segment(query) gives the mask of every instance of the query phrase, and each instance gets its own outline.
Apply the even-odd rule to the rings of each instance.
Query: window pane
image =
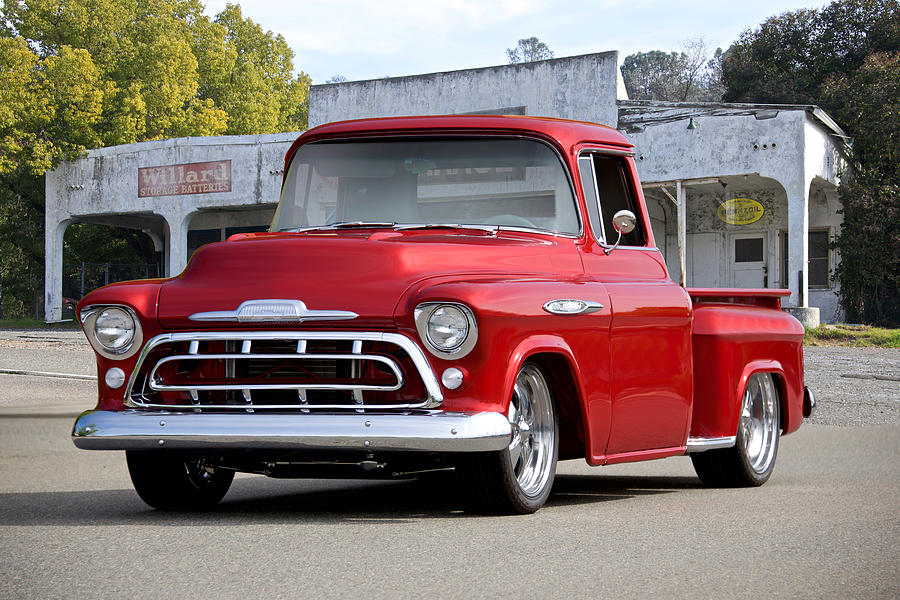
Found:
[[[620,210],[630,210],[638,217],[640,213],[637,209],[624,168],[623,160],[614,157],[599,155],[594,155],[594,164],[603,230],[607,244],[614,244],[618,236],[612,225],[613,216]],[[622,245],[631,246],[642,246],[646,243],[641,221],[638,220],[636,228],[630,233],[622,237]],[[600,234],[599,229],[595,233]]]
[[[218,242],[222,240],[220,229],[206,229],[202,230],[189,230],[187,238],[187,256],[190,257],[200,246],[211,243]]]
[[[735,262],[763,262],[763,238],[741,238],[735,240]]]
[[[827,258],[823,259],[815,259],[811,258],[809,261],[808,278],[808,285],[811,287],[828,287],[829,284],[828,279],[829,271]]]
[[[809,234],[809,258],[823,258],[827,259],[828,253],[828,231],[811,231]]]
[[[781,235],[782,243],[782,258],[781,281],[781,288],[789,288],[789,283],[788,279],[789,267],[788,259],[789,253],[788,241],[789,239],[787,231],[782,231]]]
[[[384,141],[318,142],[303,145],[292,158],[271,230],[275,231],[343,222],[367,221],[403,224],[445,224],[492,225],[536,229],[567,234],[578,234],[580,227],[575,201],[565,167],[550,146],[534,140],[518,139],[442,139],[423,138]]]

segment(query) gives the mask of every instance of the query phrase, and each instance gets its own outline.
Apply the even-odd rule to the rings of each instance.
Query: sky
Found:
[[[283,35],[295,54],[294,68],[310,75],[314,84],[324,83],[337,74],[354,81],[507,64],[506,49],[515,47],[519,39],[535,36],[548,45],[557,58],[618,49],[620,61],[629,54],[649,50],[680,51],[685,40],[702,38],[711,49],[726,49],[745,30],[755,28],[767,17],[802,8],[820,8],[829,2],[813,0],[771,0],[733,1],[683,0],[453,0],[449,1],[405,0],[239,0],[243,13],[265,29]],[[224,8],[227,0],[201,0],[210,16]]]

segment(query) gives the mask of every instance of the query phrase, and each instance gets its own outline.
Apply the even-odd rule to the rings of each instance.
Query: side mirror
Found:
[[[613,227],[618,233],[618,237],[614,245],[610,248],[604,249],[607,255],[617,248],[621,241],[623,235],[630,233],[636,228],[636,217],[632,211],[626,210],[619,210],[613,217],[612,223]]]

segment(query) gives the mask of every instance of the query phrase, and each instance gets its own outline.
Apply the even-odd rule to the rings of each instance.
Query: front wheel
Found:
[[[211,507],[218,503],[228,491],[234,476],[234,472],[215,467],[205,458],[160,452],[126,451],[126,458],[131,478],[136,491],[143,501],[152,507],[160,510],[183,511],[198,510]]]
[[[772,376],[768,373],[757,373],[749,378],[743,395],[735,446],[729,448],[707,451],[690,455],[696,472],[704,484],[717,487],[748,487],[759,486],[766,482],[773,472],[780,436],[780,409],[778,395]]]
[[[486,512],[506,514],[527,514],[535,512],[547,501],[553,484],[558,456],[558,427],[550,388],[540,367],[533,363],[525,363],[517,375],[507,415],[512,429],[510,445],[502,451],[475,455],[460,468],[461,473],[473,486],[477,495],[474,499],[478,509]]]

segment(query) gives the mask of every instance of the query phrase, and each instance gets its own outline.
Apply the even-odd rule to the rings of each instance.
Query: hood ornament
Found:
[[[195,313],[188,318],[193,321],[235,321],[241,323],[278,322],[301,323],[307,321],[332,320],[348,320],[358,318],[357,314],[351,311],[331,310],[309,310],[302,301],[289,299],[260,299],[244,301],[235,311],[215,311]]]

